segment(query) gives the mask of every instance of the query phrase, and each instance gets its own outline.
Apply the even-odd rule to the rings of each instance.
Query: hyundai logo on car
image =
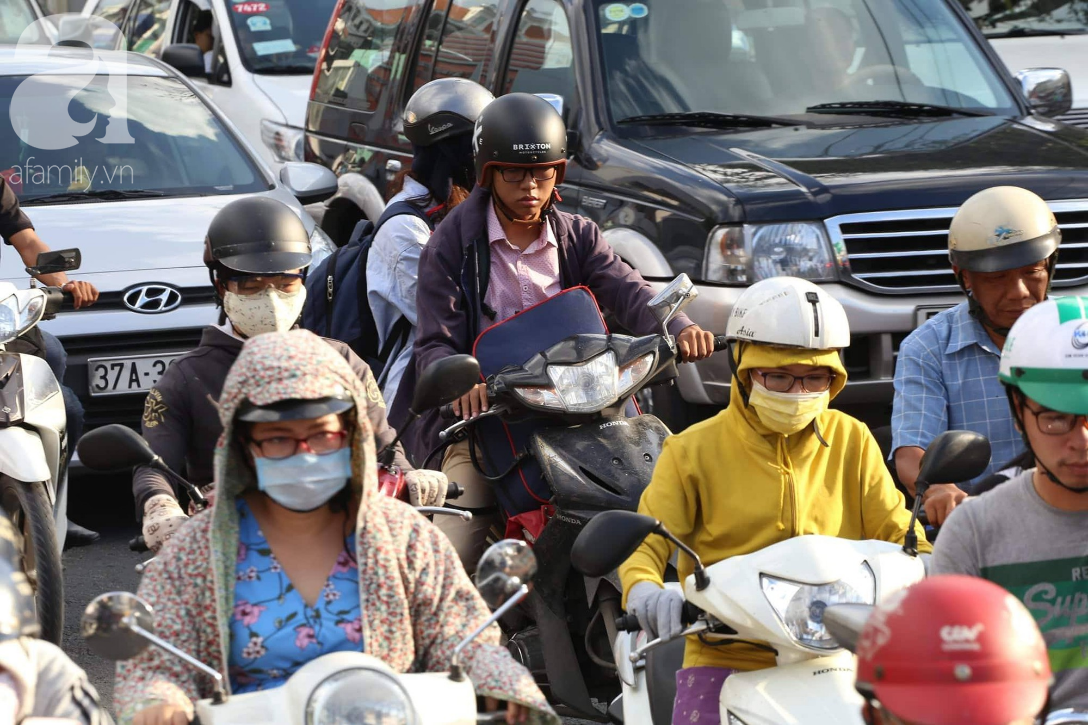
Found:
[[[146,284],[131,288],[123,293],[122,300],[126,308],[139,313],[154,314],[167,312],[175,309],[180,306],[182,299],[180,291],[175,287],[164,284]]]

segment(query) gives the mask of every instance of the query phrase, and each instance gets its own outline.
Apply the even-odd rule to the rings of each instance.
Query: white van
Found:
[[[1088,0],[1057,0],[1051,3],[1036,2],[1014,3],[1010,2],[996,3],[989,0],[961,0],[964,7],[993,46],[1009,70],[1014,74],[1024,69],[1049,67],[1065,69],[1070,76],[1072,84],[1072,110],[1059,118],[1064,122],[1088,129]]]
[[[301,161],[304,120],[315,64],[336,0],[130,0],[121,29],[127,49],[159,57],[186,75],[216,104],[277,172],[284,162]],[[195,30],[209,17],[202,12],[211,13],[213,44],[206,60]]]

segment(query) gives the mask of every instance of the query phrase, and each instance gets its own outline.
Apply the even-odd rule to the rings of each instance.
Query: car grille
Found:
[[[958,291],[958,286],[948,260],[947,243],[949,225],[956,208],[945,208],[842,215],[827,220],[828,232],[836,246],[842,245],[846,251],[849,269],[844,269],[844,281],[867,290],[888,294]],[[1068,286],[1088,281],[1088,200],[1049,202],[1063,233],[1055,279],[1055,286]]]
[[[1082,108],[1080,109],[1073,109],[1065,114],[1057,118],[1064,123],[1074,126],[1088,129],[1088,108]]]
[[[201,287],[186,287],[178,288],[182,299],[181,304],[186,306],[193,305],[207,305],[214,304],[216,300],[215,289],[209,285]],[[102,292],[93,307],[94,311],[107,311],[130,310],[123,302],[123,291]],[[61,312],[69,312],[74,311],[72,302],[67,299],[62,304]]]

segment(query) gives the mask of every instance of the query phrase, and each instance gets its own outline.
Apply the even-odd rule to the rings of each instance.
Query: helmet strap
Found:
[[[494,192],[492,196],[495,203],[495,206],[505,219],[511,223],[526,226],[536,226],[544,223],[544,216],[546,212],[550,207],[550,203],[543,208],[538,216],[532,220],[527,220],[516,218],[513,213]]]
[[[749,393],[741,381],[739,367],[743,350],[743,343],[736,341],[736,359],[734,359],[733,351],[734,341],[728,342],[728,362],[731,373],[740,391],[745,407],[749,406]]]
[[[1088,494],[1088,488],[1074,488],[1067,485],[1042,464],[1032,448],[1024,419],[1020,412],[1021,399],[1022,393],[1006,384],[1006,392],[1014,418],[1020,429],[1022,437],[1026,447],[1034,460],[1038,469],[1042,471],[1051,482],[1068,491],[1078,494]]]

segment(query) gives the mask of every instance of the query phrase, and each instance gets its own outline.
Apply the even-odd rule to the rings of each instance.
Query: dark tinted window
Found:
[[[465,78],[479,82],[486,72],[492,54],[493,36],[498,8],[497,0],[436,0],[427,21],[427,28],[419,54],[414,87],[418,87],[435,78],[454,77]]]
[[[336,0],[248,0],[241,2],[233,0],[231,4],[231,23],[244,64],[255,73],[312,74],[320,46],[336,3]]]
[[[507,68],[503,92],[521,92],[558,95],[563,97],[567,106],[574,99],[575,83],[570,27],[562,4],[556,0],[530,0],[522,12]]]

